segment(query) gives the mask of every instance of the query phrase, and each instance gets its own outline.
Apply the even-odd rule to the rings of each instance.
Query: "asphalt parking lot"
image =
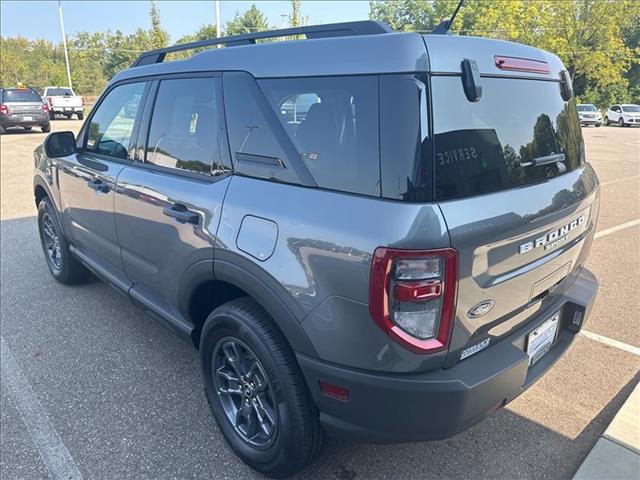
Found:
[[[2,480],[46,478],[65,471],[68,479],[81,475],[84,479],[209,478],[260,478],[231,453],[211,418],[199,379],[197,352],[135,308],[127,300],[95,279],[85,286],[69,287],[56,283],[48,273],[38,239],[32,188],[33,149],[46,135],[20,132],[1,136],[1,233],[1,302],[2,372],[0,434],[0,475]],[[305,473],[303,478],[332,479],[415,478],[490,479],[499,478],[570,479],[639,379],[640,359],[640,192],[640,128],[601,127],[583,129],[588,156],[602,181],[600,220],[588,265],[600,280],[600,293],[592,314],[570,351],[546,377],[501,411],[466,432],[445,441],[387,446],[358,445],[331,441],[324,456]],[[39,454],[34,437],[58,447],[58,457],[46,460]],[[52,121],[53,130],[79,130],[80,121]]]

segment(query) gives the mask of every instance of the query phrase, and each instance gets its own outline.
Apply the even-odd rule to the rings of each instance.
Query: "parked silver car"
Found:
[[[41,131],[45,133],[50,131],[50,127],[48,107],[37,92],[30,88],[19,88],[0,88],[0,133],[4,133],[8,128],[20,127],[28,132],[35,126],[40,127]]]
[[[577,109],[581,126],[593,125],[597,127],[601,126],[603,121],[601,114],[595,105],[591,104],[578,104]]]

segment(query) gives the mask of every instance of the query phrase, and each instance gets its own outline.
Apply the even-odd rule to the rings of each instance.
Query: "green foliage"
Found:
[[[73,87],[77,93],[85,95],[97,94],[103,89],[108,80],[119,71],[129,67],[140,53],[168,45],[169,35],[162,29],[158,10],[155,1],[151,1],[150,13],[151,26],[149,30],[139,29],[127,36],[120,31],[113,32],[109,31],[95,33],[79,32],[67,40]],[[41,39],[30,41],[23,37],[9,38],[0,37],[0,57],[2,62],[0,70],[0,86],[16,86],[19,82],[39,90],[48,85],[67,85],[67,80],[63,48],[61,44],[55,44]]]
[[[530,45],[558,54],[573,77],[575,93],[582,99],[587,99],[602,107],[613,101],[638,101],[640,96],[640,0],[566,0],[467,0],[459,12],[453,27],[454,32],[464,35],[474,35],[513,41]],[[394,29],[409,31],[428,31],[454,11],[458,0],[400,0],[387,2],[376,0],[370,2],[370,18],[388,22]]]
[[[247,11],[242,14],[236,12],[234,19],[226,23],[225,28],[226,35],[234,35],[257,32],[267,30],[271,28],[268,23],[266,16],[253,4]]]
[[[162,48],[167,46],[169,41],[169,37],[166,31],[162,29],[160,21],[160,17],[155,0],[151,0],[150,14],[151,22],[151,27],[150,32],[151,42],[154,48]]]

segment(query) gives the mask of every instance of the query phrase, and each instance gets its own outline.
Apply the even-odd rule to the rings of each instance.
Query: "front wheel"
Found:
[[[206,395],[212,412],[225,439],[237,455],[252,468],[270,477],[283,478],[303,470],[320,452],[325,442],[325,434],[319,423],[318,414],[292,350],[283,335],[266,312],[250,298],[242,297],[221,306],[212,312],[206,321],[202,331],[200,346],[201,363]]]
[[[63,234],[55,212],[54,207],[46,196],[39,204],[38,209],[38,222],[39,234],[43,251],[50,271],[54,278],[60,282],[66,284],[74,284],[81,283],[87,279],[89,275],[89,271],[73,256],[69,248],[69,244]]]
[[[609,127],[610,123],[608,116],[605,116],[604,121],[604,125]]]
[[[619,127],[623,127],[625,126],[624,121],[622,117],[620,117],[618,121],[618,125]]]
[[[31,132],[32,128],[31,126],[27,126],[23,127],[25,131],[29,132],[30,130]]]

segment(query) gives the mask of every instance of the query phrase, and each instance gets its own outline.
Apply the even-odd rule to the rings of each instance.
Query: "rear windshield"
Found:
[[[48,88],[46,91],[47,96],[74,96],[74,94],[71,89],[67,88]]]
[[[2,103],[17,102],[42,102],[41,97],[35,91],[28,89],[9,89],[3,90],[2,99]]]
[[[432,80],[433,95],[435,196],[437,200],[448,200],[512,188],[547,180],[576,168],[581,162],[583,145],[575,100],[564,102],[561,97],[559,83],[536,80],[518,80],[507,78],[482,78],[483,94],[477,103],[467,101],[460,77],[434,76]],[[564,161],[541,165],[535,165],[541,158],[564,153]]]

